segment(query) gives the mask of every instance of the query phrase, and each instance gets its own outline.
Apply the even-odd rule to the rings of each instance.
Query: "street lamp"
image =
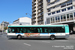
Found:
[[[26,13],[26,16],[28,14],[32,17],[33,16],[28,13]],[[30,23],[31,26],[32,22],[32,20]]]
[[[26,13],[26,16],[28,14],[32,17],[33,16],[28,13]]]

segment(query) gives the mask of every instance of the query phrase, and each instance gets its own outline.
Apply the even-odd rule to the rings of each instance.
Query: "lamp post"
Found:
[[[28,14],[32,17],[33,16],[28,13],[26,13],[26,16]],[[32,24],[32,20],[31,19],[30,26]]]
[[[33,16],[28,13],[26,13],[26,16],[28,14],[32,17]]]

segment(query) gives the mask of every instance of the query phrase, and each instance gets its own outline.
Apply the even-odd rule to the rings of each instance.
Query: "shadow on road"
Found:
[[[14,40],[52,40],[48,38],[24,38],[20,39],[14,38],[10,38],[9,40],[13,39]],[[67,40],[69,39],[61,38],[59,38],[57,39],[54,40]]]

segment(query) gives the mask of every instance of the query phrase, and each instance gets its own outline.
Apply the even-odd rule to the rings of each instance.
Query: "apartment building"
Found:
[[[39,25],[44,24],[43,17],[43,0],[32,0],[32,25]]]
[[[20,18],[16,19],[18,20],[13,21],[13,24],[16,25],[31,25],[31,19],[28,17],[22,17]]]
[[[43,9],[45,10],[44,13],[45,11],[44,16],[44,23],[45,25],[49,25],[52,24],[50,25],[61,24],[68,24],[71,32],[71,30],[74,31],[75,31],[74,28],[75,30],[75,0],[45,0],[45,2],[43,4],[47,3],[48,4],[43,7],[47,7]]]

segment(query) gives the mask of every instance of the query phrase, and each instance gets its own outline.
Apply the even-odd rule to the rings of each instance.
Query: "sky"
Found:
[[[31,18],[31,16],[30,15],[32,15],[32,0],[0,0],[0,24],[2,21],[6,21],[10,23],[13,23],[13,21],[17,20],[18,18],[20,18],[20,17],[28,17]],[[28,13],[27,16],[26,13]],[[29,14],[30,14],[30,15]]]

